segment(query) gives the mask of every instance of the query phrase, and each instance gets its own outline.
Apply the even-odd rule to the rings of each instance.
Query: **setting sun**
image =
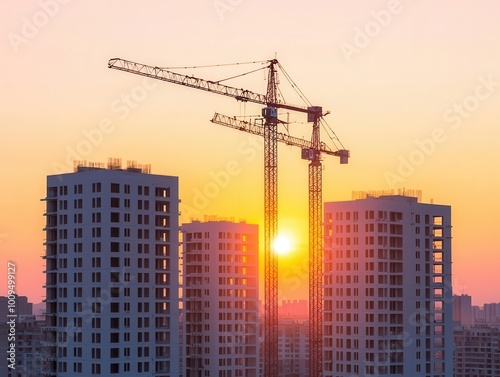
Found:
[[[275,251],[277,255],[285,255],[289,253],[292,249],[292,243],[290,237],[289,237],[285,235],[278,235],[274,241],[274,245]]]

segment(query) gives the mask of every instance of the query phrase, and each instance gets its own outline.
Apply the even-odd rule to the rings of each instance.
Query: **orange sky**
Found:
[[[2,179],[0,205],[0,281],[5,282],[7,260],[17,263],[18,294],[28,295],[35,303],[43,298],[43,201],[46,175],[72,170],[72,159],[78,158],[105,163],[110,156],[152,164],[153,173],[180,176],[183,221],[189,221],[189,216],[220,215],[263,224],[263,154],[259,138],[209,123],[214,111],[230,115],[259,115],[260,106],[239,104],[231,99],[166,83],[157,83],[107,68],[108,58],[119,57],[159,66],[186,66],[261,60],[277,57],[311,102],[333,112],[326,119],[352,156],[350,164],[340,166],[335,158],[326,158],[324,174],[324,200],[350,200],[352,191],[404,187],[423,190],[424,201],[452,205],[454,293],[471,293],[474,304],[499,301],[499,233],[496,229],[500,211],[498,166],[500,83],[500,25],[497,20],[500,9],[498,1],[431,0],[271,2],[261,0],[151,1],[147,2],[42,0],[35,2],[4,2],[0,3],[1,109],[2,144],[0,150],[0,175]],[[282,259],[281,288],[283,299],[305,298],[307,289],[306,253],[307,245],[307,165],[295,148],[282,146],[279,151],[280,229],[295,236],[295,254]],[[190,70],[184,72],[209,79],[223,79],[246,68]],[[260,73],[228,84],[264,93],[266,82]],[[290,114],[293,134],[308,138],[311,130],[301,115]],[[301,103],[281,76],[284,99],[294,104]],[[200,194],[215,182],[220,189],[204,201]],[[216,182],[221,170],[231,175],[228,183]],[[109,132],[99,136],[96,130],[109,123]],[[0,294],[6,293],[6,283],[0,286]]]

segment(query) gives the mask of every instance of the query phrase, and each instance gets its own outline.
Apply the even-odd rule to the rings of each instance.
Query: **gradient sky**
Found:
[[[96,1],[43,0],[27,2],[7,1],[0,2],[1,127],[0,174],[2,178],[0,202],[0,295],[6,292],[7,260],[17,263],[17,292],[37,302],[44,297],[43,244],[45,176],[72,170],[72,159],[105,162],[111,156],[151,164],[153,173],[180,176],[183,222],[205,215],[218,215],[263,224],[263,164],[262,139],[209,123],[214,111],[229,115],[259,115],[260,106],[239,104],[232,99],[160,82],[144,81],[141,77],[107,69],[108,58],[117,57],[163,67],[255,61],[277,58],[312,103],[332,112],[326,119],[352,156],[349,165],[339,165],[335,158],[325,158],[324,201],[349,200],[354,190],[422,189],[424,201],[452,205],[453,222],[453,292],[471,294],[475,304],[500,301],[498,267],[500,260],[498,147],[500,140],[500,43],[499,2],[454,0],[328,1],[201,0],[197,1]],[[307,297],[307,165],[296,148],[281,146],[279,153],[279,229],[294,238],[294,253],[281,262],[281,299],[294,299]],[[253,67],[190,69],[181,72],[216,80]],[[265,93],[266,80],[262,72],[227,84]],[[310,127],[302,115],[290,114],[292,134],[309,139]],[[281,85],[286,102],[302,104],[282,76]],[[96,130],[108,121],[111,131],[99,137]]]

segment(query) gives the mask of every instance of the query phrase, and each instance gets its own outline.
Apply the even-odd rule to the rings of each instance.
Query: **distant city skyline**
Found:
[[[494,230],[500,208],[496,158],[500,133],[497,123],[500,115],[500,52],[498,46],[500,4],[495,0],[469,1],[319,1],[286,4],[256,0],[251,2],[219,0],[197,3],[152,1],[147,7],[125,2],[74,2],[51,0],[34,2],[1,2],[2,85],[0,122],[3,142],[0,152],[0,174],[3,183],[0,198],[0,265],[16,261],[18,292],[39,303],[44,297],[43,197],[46,174],[71,173],[74,160],[104,162],[111,156],[152,164],[154,173],[179,176],[182,222],[212,214],[263,225],[263,146],[260,138],[209,123],[214,112],[238,116],[260,115],[261,107],[107,69],[108,59],[118,57],[163,67],[180,67],[266,60],[277,57],[310,102],[332,112],[325,119],[351,154],[349,166],[325,159],[323,201],[350,200],[352,191],[407,188],[423,190],[423,201],[451,205],[454,228],[453,285],[456,293],[469,292],[476,305],[499,301],[500,275],[495,272],[500,260],[500,234]],[[281,299],[307,298],[307,271],[303,263],[307,254],[307,164],[301,160],[299,151],[283,145],[279,151],[279,231],[293,236],[293,253],[280,257]],[[179,69],[182,73],[217,81],[248,71],[247,66]],[[225,83],[265,94],[266,82],[262,71]],[[279,119],[290,120],[290,134],[308,139],[312,132],[303,115],[281,113]],[[282,75],[279,83],[285,101],[302,104]],[[322,130],[323,141],[331,142],[326,130]],[[7,293],[3,284],[0,295]]]

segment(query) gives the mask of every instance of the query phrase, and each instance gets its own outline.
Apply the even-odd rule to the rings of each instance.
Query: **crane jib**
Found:
[[[239,101],[256,103],[278,108],[305,113],[320,117],[322,115],[320,106],[305,107],[281,103],[267,102],[266,95],[257,93],[244,89],[229,86],[218,83],[214,81],[206,80],[173,72],[159,67],[134,62],[118,58],[111,58],[108,63],[108,68],[124,71],[160,80],[207,91],[214,93],[232,97]]]

